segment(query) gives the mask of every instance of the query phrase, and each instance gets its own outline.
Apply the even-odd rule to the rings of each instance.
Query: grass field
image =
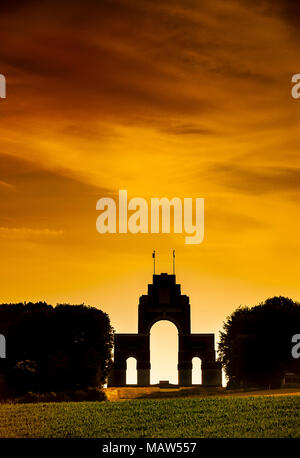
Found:
[[[88,438],[95,437],[115,438],[160,437],[166,438],[175,437],[185,438],[192,437],[218,437],[222,438],[231,437],[300,437],[300,396],[280,396],[276,397],[249,397],[237,398],[137,400],[114,402],[98,402],[35,404],[0,404],[0,437],[65,437],[69,438],[80,437]]]

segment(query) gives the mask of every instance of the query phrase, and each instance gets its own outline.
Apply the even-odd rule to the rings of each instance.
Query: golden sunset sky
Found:
[[[291,76],[300,72],[299,9],[295,1],[267,1],[134,0],[36,1],[9,1],[0,8],[0,71],[7,79],[7,98],[0,100],[0,283],[0,302],[33,301],[84,303],[101,308],[109,314],[116,332],[137,332],[137,303],[152,279],[152,250],[157,250],[157,272],[172,272],[172,249],[176,249],[176,274],[183,293],[190,296],[193,332],[220,332],[224,318],[240,305],[254,305],[274,295],[283,295],[300,300],[299,269],[300,242],[299,238],[300,159],[299,152],[300,101],[291,97]],[[116,234],[102,235],[96,232],[96,201],[102,197],[117,197],[118,189],[127,189],[129,197],[201,197],[205,199],[205,238],[201,245],[185,245],[184,234],[146,235]],[[176,356],[170,347],[171,331],[162,327],[160,335],[166,345],[157,357],[155,373],[158,379],[169,378],[162,369],[174,370]]]

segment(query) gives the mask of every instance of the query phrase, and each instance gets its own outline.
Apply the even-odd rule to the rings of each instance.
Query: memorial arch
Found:
[[[178,330],[178,386],[192,386],[192,361],[193,357],[199,357],[202,362],[201,368],[202,372],[202,386],[222,386],[222,378],[221,364],[216,362],[214,334],[191,334],[191,326],[189,297],[181,294],[181,286],[176,283],[176,276],[163,273],[159,275],[153,275],[153,283],[148,285],[148,294],[140,297],[138,309],[138,334],[115,334],[114,349],[114,361],[108,382],[108,386],[126,386],[126,362],[129,357],[134,357],[137,361],[137,386],[150,386],[150,330],[155,323],[161,320],[168,320],[175,324]]]

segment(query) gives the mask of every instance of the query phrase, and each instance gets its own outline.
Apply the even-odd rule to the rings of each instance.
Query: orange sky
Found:
[[[35,1],[12,1],[3,7],[0,18],[0,72],[7,78],[7,100],[0,100],[0,227],[1,277],[0,302],[39,300],[91,304],[108,312],[116,332],[137,332],[137,298],[145,293],[152,274],[151,250],[158,250],[157,271],[171,272],[171,252],[175,247],[177,256],[177,280],[192,303],[192,332],[219,332],[224,318],[240,305],[254,305],[270,296],[282,294],[299,301],[299,208],[300,174],[299,146],[300,102],[291,97],[291,75],[300,72],[298,7],[291,1],[228,1],[172,0]],[[185,245],[183,235],[101,235],[96,232],[96,203],[99,198],[117,195],[118,189],[127,189],[129,197],[205,197],[205,237],[202,245]],[[163,335],[167,343],[171,334],[164,330]],[[161,354],[160,368],[167,366]]]

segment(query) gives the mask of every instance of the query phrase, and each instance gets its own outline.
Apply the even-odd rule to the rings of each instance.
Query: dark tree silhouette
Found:
[[[276,387],[280,386],[285,372],[290,371],[300,371],[299,361],[292,358],[291,351],[292,347],[291,340],[293,335],[300,333],[300,304],[288,298],[282,297],[274,297],[268,299],[263,303],[251,308],[241,307],[234,311],[223,324],[223,330],[220,334],[219,357],[229,381],[228,387],[267,386]]]
[[[111,354],[113,343],[113,332],[108,315],[100,310],[89,306],[61,304],[54,307],[45,303],[34,303],[6,304],[0,305],[0,333],[6,337],[7,344],[6,377],[9,385],[18,394],[28,391],[54,391],[80,389],[87,387],[100,386],[104,383],[111,365]]]

